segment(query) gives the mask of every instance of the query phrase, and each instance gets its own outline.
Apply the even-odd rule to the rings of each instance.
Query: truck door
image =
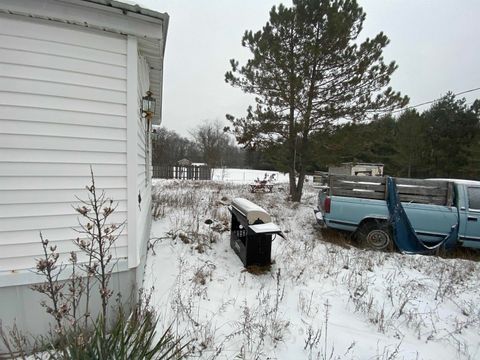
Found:
[[[480,248],[480,186],[467,186],[467,197],[466,222],[466,230],[464,236],[462,236],[463,244],[464,247]]]

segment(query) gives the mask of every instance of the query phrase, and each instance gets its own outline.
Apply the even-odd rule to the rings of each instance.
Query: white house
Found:
[[[140,285],[150,226],[150,204],[151,194],[149,126],[141,113],[141,99],[150,90],[158,102],[153,122],[160,124],[162,89],[163,60],[168,23],[168,15],[119,1],[107,0],[0,0],[0,319],[5,327],[16,321],[18,326],[34,333],[43,331],[45,325],[37,297],[27,286],[40,280],[31,270],[34,266],[34,259],[41,254],[39,231],[52,242],[56,243],[61,253],[66,256],[74,247],[71,240],[78,235],[71,229],[78,226],[77,215],[71,206],[77,196],[85,198],[91,165],[95,174],[97,186],[119,203],[115,221],[127,220],[127,227],[117,243],[114,253],[118,261],[115,278],[111,281],[125,294],[130,294]]]

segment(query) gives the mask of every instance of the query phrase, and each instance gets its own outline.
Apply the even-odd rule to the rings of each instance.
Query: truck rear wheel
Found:
[[[378,250],[391,250],[394,248],[391,230],[386,221],[367,221],[361,225],[357,233],[357,237],[360,242],[364,247],[371,248]]]

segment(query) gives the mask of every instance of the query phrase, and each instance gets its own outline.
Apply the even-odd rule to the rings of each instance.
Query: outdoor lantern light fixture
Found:
[[[147,91],[146,95],[142,98],[142,112],[144,116],[145,117],[150,120],[153,117],[155,113],[156,100],[153,96],[152,98],[152,93],[151,91]]]

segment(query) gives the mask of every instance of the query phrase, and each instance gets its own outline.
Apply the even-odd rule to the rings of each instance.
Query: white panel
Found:
[[[24,218],[0,218],[0,228],[3,231],[14,231],[19,229],[26,230],[36,230],[38,231],[51,228],[63,228],[67,225],[74,226],[78,225],[77,215],[59,215],[57,216],[48,216]],[[110,216],[112,223],[121,223],[125,219],[126,213],[118,211]]]
[[[0,92],[7,92],[45,95],[63,98],[70,98],[86,100],[91,100],[99,102],[105,102],[119,104],[126,104],[126,97],[125,92],[119,91],[100,89],[92,87],[81,86],[34,80],[23,79],[11,77],[5,78],[0,77]]]
[[[137,146],[137,153],[139,157],[140,158],[145,159],[146,156],[145,151],[145,144],[143,143],[141,138],[139,138]],[[142,161],[143,163],[143,160]]]
[[[40,244],[39,234],[39,230],[20,230],[18,231],[4,231],[0,232],[1,236],[0,241],[1,245],[16,244]],[[81,238],[82,236],[76,231],[80,231],[80,228],[77,222],[77,226],[73,227],[67,227],[43,229],[42,234],[51,241],[60,241],[65,240],[70,241],[77,237]]]
[[[139,56],[138,59],[138,82],[139,86],[138,87],[139,96],[140,100],[150,89],[149,74],[149,66],[144,56]]]
[[[90,177],[10,177],[0,177],[0,189],[4,190],[37,189],[83,189],[85,185],[90,183]],[[126,188],[126,182],[125,177],[98,177],[96,179],[97,187],[102,188]]]
[[[45,40],[67,44],[74,44],[78,46],[123,54],[126,54],[126,43],[124,37],[118,35],[105,32],[97,32],[75,26],[70,26],[57,23],[52,27],[52,23],[34,20],[28,20],[21,17],[15,18],[3,15],[0,18],[0,33],[7,35],[24,37],[32,39]]]
[[[19,148],[37,149],[72,150],[102,151],[109,152],[126,152],[126,145],[124,141],[90,139],[86,138],[42,136],[22,135],[16,135],[0,134],[0,148],[8,148],[12,149]]]
[[[50,21],[39,21],[16,16],[0,15],[0,270],[18,270],[32,267],[42,249],[38,237],[38,231],[58,242],[59,250],[68,256],[67,252],[74,249],[71,239],[78,236],[72,228],[78,227],[78,215],[71,206],[79,203],[75,196],[86,198],[85,186],[90,184],[90,164],[94,168],[96,186],[99,190],[103,188],[119,205],[112,217],[113,222],[122,223],[127,217],[127,176],[126,37]],[[125,231],[113,256],[125,258],[127,253],[127,236]]]
[[[87,164],[64,164],[58,163],[54,164],[50,163],[23,163],[10,162],[4,163],[0,166],[0,176],[18,176],[22,177],[43,176],[88,176],[90,173],[90,166]],[[123,164],[119,165],[109,165],[93,166],[93,169],[95,177],[104,176],[126,176],[126,165]]]
[[[37,243],[21,244],[23,243],[18,244],[12,243],[0,244],[0,259],[5,259],[11,257],[25,257],[29,256],[34,257],[38,257],[39,250],[42,251],[42,246],[40,240],[39,234],[37,232]],[[54,241],[49,237],[47,232],[42,232],[42,236],[44,236],[44,239],[48,239],[51,245],[57,245],[57,249],[63,253],[68,253],[72,251],[79,251],[78,247],[74,244],[72,240],[77,237],[73,231],[70,231],[70,233],[76,236],[70,238],[58,241]],[[122,247],[126,245],[126,235],[120,235],[115,244],[117,248]],[[7,255],[7,249],[8,252],[10,256]]]
[[[40,0],[7,0],[8,5],[8,9],[16,13],[22,13],[28,15],[33,13],[38,16],[50,19],[58,19],[82,26],[86,25],[93,28],[110,30],[123,34],[128,34],[144,38],[155,40],[158,44],[158,51],[162,52],[161,41],[166,33],[163,26],[168,27],[168,15],[157,13],[155,17],[145,16],[136,12],[125,11],[108,6],[100,6],[97,4],[93,4],[88,1],[73,1],[41,0],[41,6],[37,5]]]
[[[70,203],[76,200],[76,195],[82,199],[85,198],[85,188],[82,189],[61,189],[47,190],[43,189],[25,190],[0,190],[0,204],[25,204],[29,205],[33,204],[52,203],[65,202]],[[126,201],[126,189],[123,188],[119,189],[103,188],[107,195],[109,197],[116,201]]]
[[[126,153],[113,153],[99,152],[88,150],[80,151],[64,150],[60,151],[52,150],[37,149],[33,151],[29,149],[21,148],[23,149],[0,149],[0,162],[30,162],[53,163],[85,164],[89,165],[102,164],[126,164]],[[94,166],[95,171],[96,166]]]
[[[15,204],[0,205],[0,218],[21,218],[28,217],[28,218],[40,216],[54,216],[73,215],[80,216],[73,208],[83,205],[75,198],[70,198],[68,199],[64,199],[63,202],[55,203],[56,202],[46,203]],[[121,212],[126,212],[126,201],[116,201],[113,203],[117,205],[116,211]],[[86,194],[80,198],[86,198]],[[76,224],[70,224],[73,226]]]
[[[143,127],[144,125],[142,124],[140,125],[138,125],[137,133],[138,143],[138,147],[141,149],[145,149],[145,130]]]
[[[68,57],[106,64],[109,64],[126,67],[126,55],[120,54],[69,44],[53,42],[50,39],[46,40],[40,40],[8,35],[0,35],[0,46],[1,48],[54,55],[58,55],[64,57]]]
[[[39,243],[39,230],[21,230],[19,231],[10,231],[0,232],[1,236],[0,239],[1,245],[14,244],[34,244]],[[80,234],[81,229],[77,222],[76,226],[69,227],[49,228],[42,229],[42,233],[49,241],[71,241],[77,237],[81,239],[84,235]],[[122,236],[127,236],[126,228],[124,228],[122,232]]]
[[[8,271],[28,269],[35,267],[35,257],[31,256],[27,256],[25,257],[12,257],[4,259],[0,259],[0,271]],[[118,246],[114,252],[116,254],[115,259],[122,259],[126,258],[127,254],[127,250],[126,246]],[[70,253],[61,253],[58,261],[61,262],[67,263]],[[81,261],[83,257],[79,256],[79,261]]]
[[[65,110],[59,110],[40,107],[28,107],[7,105],[5,106],[0,106],[0,119],[11,120],[17,120],[34,121],[54,123],[71,124],[77,124],[87,126],[114,128],[126,128],[126,117],[121,115],[101,114],[90,112],[96,109],[88,109],[89,113],[83,112],[75,112],[71,109]]]
[[[140,164],[144,164],[145,160],[145,156],[144,152],[138,152],[137,155],[137,163]]]
[[[21,78],[48,81],[54,81],[60,83],[93,87],[101,89],[104,89],[120,91],[126,91],[126,84],[125,80],[101,76],[54,69],[38,67],[34,67],[26,65],[0,63],[0,76],[8,77],[15,76]]]
[[[58,69],[81,73],[89,74],[120,79],[124,79],[126,71],[125,67],[98,63],[70,58],[44,54],[14,50],[0,48],[0,58],[4,63],[26,65],[54,69]]]
[[[146,138],[145,125],[145,121],[138,116],[136,123],[137,130],[136,131],[137,142],[136,149],[136,158],[137,162],[136,171],[137,177],[136,181],[137,185],[137,192],[140,193],[143,200],[141,204],[137,209],[137,230],[136,235],[138,239],[137,244],[137,248],[139,253],[144,247],[146,241],[148,241],[149,233],[149,229],[145,228],[148,222],[146,217],[150,216],[150,206],[151,196],[147,176],[146,165],[149,166],[149,162],[146,156],[146,146],[145,142]],[[139,104],[141,102],[142,98],[149,89],[150,91],[149,70],[149,66],[144,56],[139,56],[138,63],[138,93],[137,95]],[[158,94],[153,94],[157,98],[158,100]],[[144,256],[144,254],[140,254],[140,256]]]
[[[138,92],[138,47],[137,38],[129,35],[127,38],[127,129],[127,155],[128,211],[128,217],[127,217],[129,237],[128,242],[128,264],[129,268],[136,268],[139,264],[140,258],[138,249],[137,224],[137,213],[138,205],[137,200],[136,173],[136,145],[137,141],[136,130],[136,123],[138,120],[139,111]]]
[[[93,132],[92,130],[92,126],[84,125],[63,124],[53,123],[46,123],[29,121],[9,120],[4,120],[1,122],[0,133],[7,134],[29,135],[40,136],[57,136],[87,138],[113,140],[126,140],[126,130],[122,129],[102,127],[95,127]]]
[[[0,105],[10,105],[22,107],[36,107],[71,111],[90,112],[101,114],[124,116],[126,109],[125,105],[121,104],[105,103],[96,101],[75,99],[73,98],[60,97],[26,94],[7,92],[0,92]]]
[[[139,176],[140,178],[140,176],[144,178],[145,177],[145,173],[146,169],[145,164],[139,163],[137,165],[137,176]],[[142,160],[145,161],[145,160],[146,159]]]
[[[145,172],[142,172],[137,174],[137,181],[138,187],[140,192],[143,193],[145,192],[145,180],[146,182]],[[142,197],[143,199],[143,196]]]

